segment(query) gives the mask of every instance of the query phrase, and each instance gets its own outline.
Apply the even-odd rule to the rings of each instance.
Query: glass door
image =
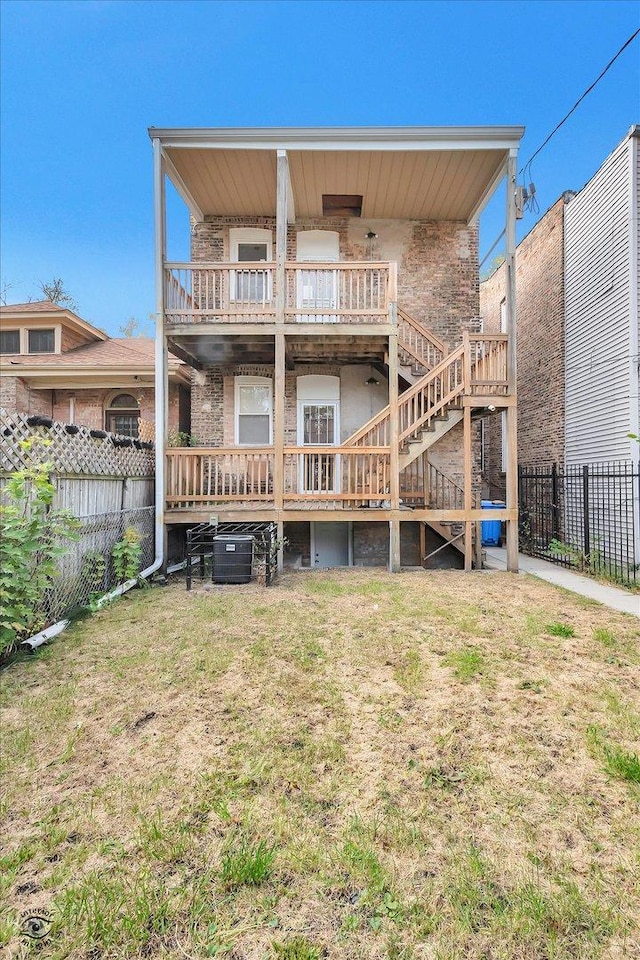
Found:
[[[338,401],[326,401],[321,403],[301,401],[301,440],[303,446],[335,446],[337,435]],[[338,492],[338,467],[336,455],[315,452],[302,455],[300,483],[301,492],[322,494]]]
[[[334,313],[324,314],[323,310],[337,311],[338,305],[338,275],[335,269],[321,267],[316,264],[325,262],[330,263],[339,261],[339,235],[336,231],[316,230],[306,230],[297,233],[296,246],[297,261],[309,263],[309,267],[300,267],[297,271],[296,294],[296,305],[299,311],[310,311],[296,314],[298,322],[316,322],[321,323],[338,322],[338,316]]]

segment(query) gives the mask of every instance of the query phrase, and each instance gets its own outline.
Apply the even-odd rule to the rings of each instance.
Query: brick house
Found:
[[[480,469],[475,420],[489,406],[506,410],[515,440],[514,340],[507,333],[479,334],[478,214],[505,176],[510,186],[506,217],[510,249],[515,250],[515,164],[522,128],[247,129],[149,129],[154,149],[158,331],[164,346],[193,367],[192,428],[200,446],[167,452],[157,476],[164,528],[183,527],[215,516],[220,520],[275,521],[301,564],[313,566],[388,563],[392,571],[454,545],[469,570],[474,562],[474,531],[482,515],[478,503]],[[191,260],[176,263],[166,256],[165,179],[170,179],[191,214]],[[495,516],[507,520],[510,569],[517,566],[517,489],[514,445],[507,508]],[[158,396],[157,435],[167,434],[162,397]],[[512,294],[506,304],[510,331],[513,327]]]
[[[39,414],[57,420],[137,437],[140,421],[151,424],[154,420],[154,341],[149,338],[113,338],[70,311],[48,301],[0,306],[0,408],[7,413]],[[189,430],[189,413],[190,370],[180,361],[172,357],[168,365],[168,427],[170,431]]]
[[[516,251],[518,364],[518,461],[528,466],[552,463],[569,466],[619,461],[638,461],[638,446],[627,434],[639,432],[638,315],[640,188],[640,126],[633,127],[580,192],[567,191],[550,208],[518,246]],[[507,271],[504,264],[480,285],[480,309],[485,333],[503,329]],[[503,432],[499,416],[485,421],[485,478],[492,496],[505,495]]]

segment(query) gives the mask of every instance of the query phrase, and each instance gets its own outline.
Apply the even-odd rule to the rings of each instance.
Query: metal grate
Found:
[[[236,534],[253,536],[254,540],[252,578],[269,587],[275,578],[277,566],[277,525],[272,522],[229,522],[214,524],[205,522],[189,529],[187,533],[186,584],[187,591],[191,588],[195,568],[202,580],[211,578],[214,543],[214,538],[219,535],[229,535]]]
[[[562,565],[601,575],[625,584],[640,584],[640,469],[631,461],[559,467],[555,465],[519,466],[520,549],[525,553]]]

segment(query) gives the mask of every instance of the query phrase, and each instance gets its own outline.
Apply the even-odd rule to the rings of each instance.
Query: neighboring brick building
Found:
[[[640,271],[640,248],[638,225],[640,218],[640,127],[634,126],[580,192],[568,191],[558,199],[519,245],[516,252],[516,294],[518,357],[518,461],[527,466],[555,463],[568,465],[638,460],[638,445],[628,438],[629,432],[638,433],[638,279]],[[484,476],[491,497],[504,495],[501,418],[498,414],[484,420]],[[501,330],[501,304],[505,297],[506,273],[504,264],[480,285],[480,309],[485,333]]]
[[[518,457],[520,462],[530,464],[564,461],[564,300],[563,249],[564,237],[563,214],[565,202],[561,197],[547,212],[518,246],[516,256],[516,309],[518,336],[517,388],[518,392]],[[497,413],[484,420],[484,474],[490,498],[503,498],[505,493],[501,415]],[[500,333],[504,323],[502,305],[505,299],[506,267],[503,263],[489,278],[480,284],[480,312],[485,333]]]
[[[137,437],[140,420],[150,424],[154,422],[154,341],[148,338],[112,338],[72,312],[49,301],[0,306],[0,408],[7,413],[39,414],[57,420]],[[172,431],[189,430],[189,370],[181,361],[171,358],[169,365],[169,426]]]

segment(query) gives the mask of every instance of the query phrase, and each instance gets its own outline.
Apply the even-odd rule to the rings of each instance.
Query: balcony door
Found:
[[[296,314],[298,322],[316,322],[321,323],[338,322],[338,316],[334,314],[323,314],[322,309],[335,311],[338,307],[338,270],[314,266],[319,263],[334,263],[339,261],[339,235],[336,231],[318,230],[306,230],[297,232],[296,243],[296,255],[298,263],[310,263],[309,268],[297,268],[296,305],[298,310],[309,310],[309,313],[300,313]]]
[[[272,257],[272,231],[255,228],[236,228],[230,230],[230,259],[232,263],[247,264],[230,273],[230,300],[235,306],[250,305],[268,305],[272,300],[271,271],[258,269],[255,264],[263,262],[270,262]]]
[[[298,446],[331,447],[339,443],[339,377],[310,375],[298,378]],[[324,454],[320,449],[300,457],[299,480],[300,492],[315,494],[339,493],[339,458],[334,454]]]

